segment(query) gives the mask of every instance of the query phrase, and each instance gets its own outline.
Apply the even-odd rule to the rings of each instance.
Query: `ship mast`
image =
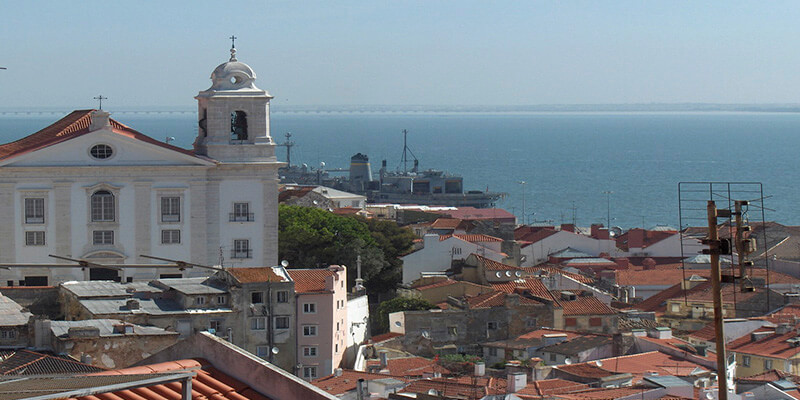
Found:
[[[284,143],[278,145],[286,147],[286,152],[287,167],[291,167],[291,148],[295,143],[289,139],[293,136],[292,135],[289,131],[285,134],[286,140]]]
[[[403,132],[404,138],[404,146],[402,155],[401,160],[403,164],[404,168],[404,174],[408,173],[407,165],[408,159],[408,155],[406,154],[410,154],[414,159],[415,163],[415,168],[416,166],[416,162],[418,161],[416,157],[407,145],[407,135],[408,131],[405,129],[401,132]]]

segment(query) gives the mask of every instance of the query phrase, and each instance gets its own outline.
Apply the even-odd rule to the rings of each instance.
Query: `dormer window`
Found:
[[[231,113],[231,140],[236,141],[244,141],[248,139],[248,129],[246,113],[243,111],[235,111]]]

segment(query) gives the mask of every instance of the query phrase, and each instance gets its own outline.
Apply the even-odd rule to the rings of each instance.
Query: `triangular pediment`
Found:
[[[31,167],[110,166],[211,166],[215,164],[213,160],[195,154],[190,150],[183,149],[151,138],[111,119],[101,126],[95,126],[96,121],[92,121],[93,110],[87,110],[85,115],[81,117],[74,112],[55,124],[20,140],[0,146],[0,166]]]

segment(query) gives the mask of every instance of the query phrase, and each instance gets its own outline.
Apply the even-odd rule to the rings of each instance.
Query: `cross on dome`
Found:
[[[235,39],[237,39],[238,38],[234,35],[233,35],[228,38],[232,40],[232,46],[230,51],[231,53],[230,61],[233,62],[237,61],[236,56]]]
[[[104,95],[99,95],[95,97],[92,98],[99,101],[99,105],[98,109],[101,110],[102,110],[102,102],[104,99],[108,99],[109,98],[102,96]]]

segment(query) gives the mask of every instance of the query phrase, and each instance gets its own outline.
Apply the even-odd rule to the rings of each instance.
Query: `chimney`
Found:
[[[338,368],[334,369],[334,375],[335,377],[339,377],[342,376],[343,370],[342,368]]]
[[[82,363],[91,365],[92,363],[92,356],[84,353],[85,354],[81,354],[80,361]]]
[[[34,325],[35,329],[34,334],[35,347],[39,349],[51,346],[51,320],[35,320]]]
[[[647,257],[649,258],[645,258],[642,262],[643,268],[645,270],[654,270],[657,263],[653,258]]]
[[[478,362],[474,364],[474,375],[480,377],[485,375],[485,363],[483,362]]]
[[[601,228],[602,228],[602,224],[592,224],[591,227],[590,233],[591,237],[595,238],[596,239],[598,238],[598,234]]]
[[[575,225],[573,224],[561,224],[561,229],[562,231],[575,232]]]
[[[790,324],[786,323],[780,323],[775,329],[775,333],[778,334],[782,335],[792,331],[792,327]]]
[[[672,332],[671,328],[667,327],[657,327],[649,332],[649,336],[658,339],[672,339]]]
[[[527,386],[527,375],[522,372],[513,372],[507,375],[507,393],[515,393],[521,390]]]
[[[382,370],[387,368],[388,364],[388,358],[387,360],[388,355],[387,351],[380,351],[379,353],[380,365],[380,369]]]
[[[751,342],[755,342],[762,339],[772,335],[774,333],[771,331],[760,331],[758,332],[752,332],[751,335]]]
[[[647,332],[643,329],[638,328],[636,329],[632,329],[633,336],[636,337],[645,337],[647,336]]]
[[[624,270],[629,269],[630,265],[630,262],[628,258],[624,257],[614,259],[615,263],[619,266],[619,268]]]
[[[126,301],[126,307],[130,310],[138,310],[140,307],[139,301],[135,299],[130,299]]]
[[[359,378],[357,382],[357,400],[364,400],[364,398],[365,380],[363,378]]]

